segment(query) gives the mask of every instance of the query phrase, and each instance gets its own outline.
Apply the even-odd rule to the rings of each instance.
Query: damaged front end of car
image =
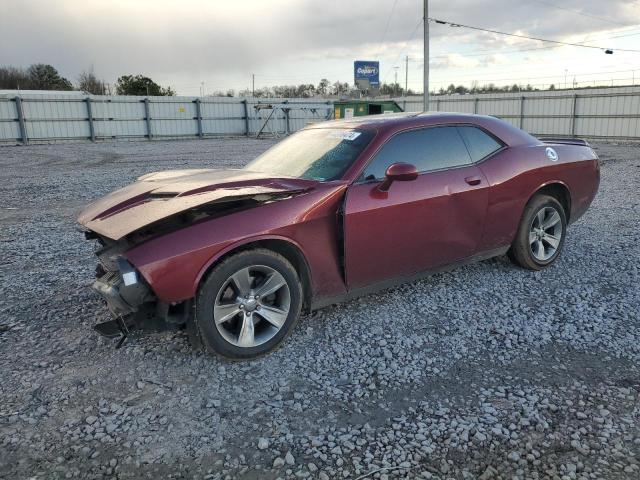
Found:
[[[264,178],[254,172],[196,170],[159,173],[141,177],[137,182],[93,202],[80,213],[78,221],[85,229],[85,237],[96,242],[97,267],[92,289],[99,294],[115,318],[94,326],[98,333],[111,338],[121,337],[120,346],[132,330],[150,331],[155,332],[186,327],[191,341],[197,344],[199,339],[191,335],[189,318],[193,315],[193,299],[184,296],[177,299],[161,298],[152,279],[142,274],[129,252],[144,248],[148,243],[189,227],[306,193],[316,182],[297,179]]]
[[[178,328],[186,323],[192,303],[187,301],[174,305],[170,305],[158,300],[152,289],[136,269],[123,254],[130,246],[126,240],[114,241],[91,231],[85,231],[85,237],[89,240],[95,240],[98,263],[96,267],[96,278],[91,287],[102,299],[115,318],[95,325],[94,329],[100,334],[108,338],[121,338],[115,348],[120,347],[132,331],[158,332]]]

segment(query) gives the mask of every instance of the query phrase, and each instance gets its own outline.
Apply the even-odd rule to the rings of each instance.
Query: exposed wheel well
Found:
[[[571,209],[571,198],[570,193],[566,186],[560,183],[552,183],[545,186],[536,191],[534,195],[537,194],[543,194],[548,195],[553,197],[560,202],[564,209],[567,221],[567,225],[570,221]]]
[[[264,248],[280,254],[290,262],[298,274],[302,283],[303,291],[303,308],[307,309],[311,306],[312,293],[310,269],[304,256],[297,246],[285,240],[275,239],[264,239],[242,245],[226,253],[210,266],[207,271],[202,277],[201,282],[205,279],[211,270],[222,261],[227,258],[240,252],[250,250],[257,248]]]

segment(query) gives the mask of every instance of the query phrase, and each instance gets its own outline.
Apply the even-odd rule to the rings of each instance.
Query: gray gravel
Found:
[[[535,273],[515,268],[504,258],[494,259],[306,315],[287,343],[275,353],[255,362],[230,363],[193,351],[182,332],[131,337],[120,351],[90,329],[109,315],[87,288],[95,263],[91,247],[74,226],[74,215],[87,201],[127,183],[139,175],[156,170],[210,166],[240,166],[272,144],[272,140],[220,139],[195,141],[45,145],[0,149],[0,478],[318,478],[561,479],[640,478],[640,295],[638,262],[640,258],[640,146],[597,145],[603,163],[601,191],[587,215],[570,229],[563,255],[551,269]]]

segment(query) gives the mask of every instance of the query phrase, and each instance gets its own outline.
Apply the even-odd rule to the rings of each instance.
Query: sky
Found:
[[[407,83],[414,90],[422,91],[423,51],[422,0],[124,0],[0,0],[0,64],[26,67],[33,63],[50,63],[75,84],[80,72],[92,68],[96,75],[112,85],[120,75],[141,73],[183,95],[250,88],[254,73],[256,88],[283,84],[318,83],[321,78],[353,83],[353,60],[379,60],[381,81],[405,84],[405,58],[409,56]],[[640,0],[493,0],[429,0],[429,16],[452,22],[524,35],[614,49],[614,55],[606,55],[602,50],[552,45],[534,41],[430,23],[430,91],[452,83],[470,86],[475,81],[480,85],[492,82],[498,85],[530,84],[545,88],[552,83],[557,87],[577,85],[640,83]],[[634,49],[639,52],[621,52],[615,48]]]

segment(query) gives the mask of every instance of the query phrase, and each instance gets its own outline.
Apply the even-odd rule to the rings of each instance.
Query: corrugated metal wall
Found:
[[[202,137],[218,135],[253,135],[262,129],[265,134],[277,133],[282,135],[302,128],[309,123],[326,120],[333,114],[333,102],[325,100],[285,99],[262,99],[172,97],[103,96],[79,97],[62,95],[0,96],[0,142],[40,142],[87,139],[96,140],[116,138],[161,138]],[[262,107],[268,105],[279,105],[286,108],[273,111]]]
[[[609,88],[494,94],[464,95],[439,95],[430,97],[430,110],[473,113],[497,116],[535,135],[545,135],[592,138],[640,140],[640,87],[618,87]],[[396,98],[405,111],[422,111],[422,97]]]
[[[221,97],[168,97],[90,96],[86,98],[62,95],[0,96],[0,142],[17,143],[91,139],[203,137],[217,135],[254,135],[262,129],[265,134],[293,132],[310,123],[330,118],[333,113],[333,100],[299,99],[244,99]],[[597,89],[470,95],[440,95],[431,97],[430,110],[475,113],[498,116],[535,135],[551,135],[619,139],[640,139],[640,87],[618,87]],[[405,111],[421,111],[422,97],[396,98]],[[259,108],[266,104],[281,105],[286,102],[287,111]]]

